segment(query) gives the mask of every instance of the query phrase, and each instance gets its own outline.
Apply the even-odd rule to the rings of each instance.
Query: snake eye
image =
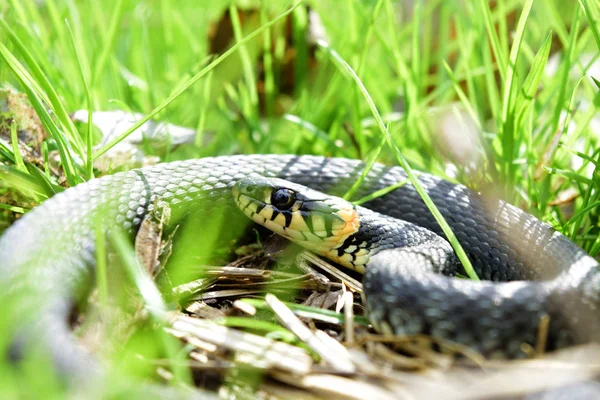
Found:
[[[272,193],[271,198],[271,204],[281,210],[286,210],[290,208],[296,201],[296,197],[294,192],[288,189],[277,189]]]

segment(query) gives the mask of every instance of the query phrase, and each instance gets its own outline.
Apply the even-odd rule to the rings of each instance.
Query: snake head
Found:
[[[238,207],[250,218],[257,223],[286,238],[300,245],[343,265],[355,267],[346,263],[344,259],[339,258],[337,249],[352,235],[358,231],[360,224],[358,214],[352,204],[340,198],[328,195],[311,189],[307,187],[276,178],[250,177],[238,181],[233,188],[233,196]]]

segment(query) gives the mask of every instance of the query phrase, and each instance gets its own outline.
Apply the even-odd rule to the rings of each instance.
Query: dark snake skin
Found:
[[[506,203],[488,200],[464,187],[421,173],[419,179],[454,231],[482,279],[497,281],[521,281],[505,283],[476,282],[443,276],[427,270],[378,259],[376,268],[367,270],[364,283],[370,320],[379,328],[401,334],[423,333],[464,344],[489,356],[522,357],[524,343],[536,348],[540,318],[550,318],[545,350],[600,339],[599,303],[600,275],[597,271],[598,263],[564,236],[532,216]],[[255,155],[251,156],[228,156],[162,164],[96,179],[58,194],[17,221],[0,239],[0,276],[6,308],[15,325],[15,336],[49,352],[60,369],[74,374],[95,367],[97,363],[84,351],[68,328],[67,318],[72,298],[83,295],[80,289],[93,275],[95,234],[93,221],[98,221],[105,230],[124,228],[133,233],[147,213],[161,200],[170,207],[174,224],[194,214],[203,220],[213,219],[218,211],[228,217],[241,214],[233,205],[231,188],[238,179],[253,174],[279,177],[332,194],[342,194],[357,179],[363,168],[361,161],[307,156]],[[441,230],[412,186],[408,184],[364,205],[371,210],[411,222],[441,235]],[[403,169],[375,164],[355,198],[406,179]]]

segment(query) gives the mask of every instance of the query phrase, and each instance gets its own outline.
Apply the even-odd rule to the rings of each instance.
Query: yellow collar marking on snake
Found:
[[[359,215],[351,203],[338,198],[323,195],[305,188],[300,191],[297,185],[275,179],[255,178],[254,180],[236,185],[233,190],[234,198],[239,208],[252,220],[278,234],[335,262],[359,272],[364,272],[364,266],[368,261],[367,243],[347,244],[346,240],[359,231],[360,225]],[[283,203],[278,207],[272,203]],[[283,182],[278,187],[277,182]]]

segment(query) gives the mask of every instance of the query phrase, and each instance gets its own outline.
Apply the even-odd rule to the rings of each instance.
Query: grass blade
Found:
[[[515,110],[513,107],[516,83],[516,67],[523,39],[524,31],[533,4],[533,0],[528,0],[525,5],[522,11],[518,22],[512,47],[510,53],[505,76],[504,84],[501,119],[501,125],[502,152],[504,163],[505,178],[508,184],[512,187],[514,182],[516,170],[516,166],[513,161],[517,155],[517,151],[515,141],[518,134],[514,116]]]
[[[405,171],[409,179],[440,226],[457,255],[469,277],[473,280],[479,280],[479,279],[467,255],[450,227],[428,194],[423,188],[414,174],[412,169],[397,146],[394,142],[379,113],[368,92],[360,79],[350,65],[333,49],[326,43],[322,41],[317,41],[318,46],[328,53],[341,71],[349,75],[354,81],[359,88],[369,106],[378,126],[388,145],[394,153],[399,164]]]
[[[152,318],[157,324],[166,325],[168,322],[168,309],[164,301],[160,292],[151,278],[142,268],[139,264],[137,260],[129,240],[124,233],[118,232],[112,232],[109,236],[110,242],[123,261],[129,277],[138,290],[143,299],[144,303]],[[169,335],[160,328],[156,332],[168,357],[174,361],[182,361],[181,359],[184,353],[179,351],[180,345],[177,339]],[[189,372],[185,367],[178,363],[174,362],[173,367],[174,376],[178,382],[191,383],[191,378]]]
[[[77,61],[79,77],[83,86],[86,101],[87,111],[88,111],[86,139],[86,159],[85,176],[87,180],[92,179],[93,177],[92,141],[92,118],[93,114],[92,105],[92,101],[90,93],[90,89],[84,72],[82,61],[82,56],[83,52],[82,49],[78,48],[78,42],[76,42],[70,25],[67,19],[65,21],[71,42],[71,46]]]
[[[7,33],[13,44],[17,49],[31,70],[31,76],[36,79],[30,79],[30,82],[37,82],[38,93],[44,93],[47,98],[47,103],[51,106],[65,133],[72,144],[77,155],[82,156],[82,143],[78,133],[71,119],[58,94],[38,64],[29,52],[27,48],[10,28],[3,18],[0,18],[0,24]]]
[[[256,112],[256,108],[258,104],[258,98],[256,80],[254,74],[254,69],[247,49],[244,43],[238,47],[247,88],[250,102],[246,111],[246,116],[254,115]],[[231,5],[229,11],[235,39],[238,44],[243,39],[242,32],[238,10],[235,5]]]
[[[584,12],[587,18],[589,23],[589,27],[591,30],[595,40],[598,50],[600,50],[600,31],[598,27],[598,22],[600,17],[597,13],[593,13],[591,8],[589,5],[588,0],[579,0],[579,3],[584,10]],[[598,5],[597,1],[596,3],[597,7]]]
[[[501,82],[506,81],[506,55],[503,48],[500,43],[500,40],[496,31],[492,17],[492,13],[490,7],[490,3],[486,0],[479,0],[478,4],[481,11],[492,49],[494,55],[497,61],[498,67],[498,71],[501,77]]]
[[[93,158],[95,160],[124,139],[141,126],[148,121],[165,108],[185,91],[191,87],[205,75],[242,46],[271,26],[284,19],[297,7],[301,4],[302,0],[299,0],[289,9],[277,17],[254,31],[239,41],[233,46],[192,77],[185,82],[176,90],[164,100],[148,114],[127,130],[97,151]]]
[[[65,175],[70,185],[73,186],[83,181],[75,171],[75,164],[72,158],[71,153],[72,149],[68,140],[62,133],[61,129],[55,123],[40,96],[35,90],[39,87],[32,83],[34,80],[3,43],[0,42],[0,55],[11,69],[27,95],[32,105],[46,129],[57,143]]]
[[[543,75],[548,59],[552,42],[552,33],[550,32],[546,37],[535,58],[530,71],[525,81],[514,106],[516,114],[515,118],[516,122],[515,125],[518,127],[522,126],[528,110],[529,110],[535,95],[539,88],[539,84]]]
[[[95,88],[97,83],[104,71],[105,66],[110,55],[110,53],[114,46],[117,34],[117,30],[122,19],[122,15],[124,10],[124,0],[117,0],[113,13],[110,19],[110,24],[107,31],[107,35],[104,41],[104,45],[94,69],[91,83],[91,87]]]
[[[26,172],[27,170],[23,162],[23,159],[19,149],[18,142],[17,130],[16,121],[12,119],[10,126],[10,130],[12,146],[12,152],[14,156],[14,160],[16,168],[22,172]]]

